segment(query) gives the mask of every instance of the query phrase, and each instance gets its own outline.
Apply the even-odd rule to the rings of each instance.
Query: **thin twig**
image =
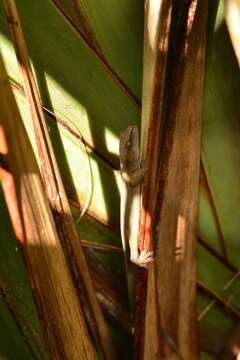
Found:
[[[233,311],[233,307],[228,303],[227,303],[225,299],[220,296],[222,295],[220,295],[215,292],[214,291],[215,296],[217,299],[212,300],[201,312],[198,316],[196,320],[201,321],[206,314],[210,311],[220,298],[222,303],[225,303],[226,307],[227,308],[231,309],[231,310],[235,315],[239,317],[240,315],[240,311],[234,310]],[[224,286],[222,290],[223,292],[227,290],[239,277],[240,275],[240,271],[236,273],[235,273]],[[199,282],[201,285],[202,288],[203,286],[203,284]],[[212,293],[214,292],[212,291],[211,291]]]
[[[123,254],[123,250],[120,247],[104,243],[98,243],[87,240],[85,240],[81,239],[82,246],[87,247],[94,249],[109,251],[112,251]]]
[[[92,45],[86,37],[74,22],[73,20],[57,0],[50,0],[55,7],[71,27],[81,38],[83,42],[87,47],[93,54],[97,60],[101,65],[106,72],[113,80],[124,92],[132,102],[139,111],[140,111],[141,107],[139,99],[135,96],[128,86],[127,86],[116,72],[109,64],[104,57],[101,56]]]

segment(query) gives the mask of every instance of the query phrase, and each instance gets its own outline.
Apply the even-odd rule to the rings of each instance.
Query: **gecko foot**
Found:
[[[148,265],[152,262],[154,258],[153,253],[153,251],[145,250],[143,250],[140,254],[136,260],[136,258],[134,259],[131,258],[131,261],[135,263],[137,265],[141,267],[148,268]]]

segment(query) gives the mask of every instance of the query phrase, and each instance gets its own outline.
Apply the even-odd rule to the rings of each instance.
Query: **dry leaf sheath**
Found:
[[[177,5],[174,15],[183,14],[180,22],[175,22],[171,34],[172,46],[169,50],[170,59],[168,85],[166,96],[167,101],[166,118],[162,146],[160,174],[157,180],[158,188],[155,215],[156,228],[160,230],[156,234],[156,255],[148,290],[145,346],[144,359],[152,359],[154,354],[158,354],[158,358],[165,357],[173,357],[185,359],[198,359],[198,353],[196,323],[196,243],[200,156],[202,113],[203,85],[205,58],[205,45],[207,22],[207,1],[201,0]],[[151,332],[152,326],[152,314],[155,310],[157,325],[155,335]],[[151,342],[149,342],[149,334],[151,334]]]
[[[5,151],[2,155],[6,165],[6,169],[11,172],[13,176],[21,219],[24,237],[23,242],[23,248],[28,269],[34,288],[34,292],[50,351],[54,359],[94,359],[93,349],[89,339],[84,320],[66,262],[53,219],[42,184],[37,164],[20,115],[1,59],[0,60],[0,81],[1,95],[0,99],[1,115],[0,124],[1,132],[0,145],[1,153],[4,146]]]
[[[53,211],[54,218],[61,241],[73,279],[83,306],[84,312],[93,335],[100,352],[108,359],[114,359],[114,352],[110,336],[97,300],[94,288],[83,252],[74,223],[71,212],[54,153],[47,128],[37,89],[30,64],[26,46],[16,7],[14,0],[5,0],[6,6],[9,19],[17,54],[20,67],[23,76],[25,91],[31,114],[40,162],[40,169],[50,205]]]

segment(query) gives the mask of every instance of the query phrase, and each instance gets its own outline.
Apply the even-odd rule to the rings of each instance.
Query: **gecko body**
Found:
[[[120,159],[120,169],[122,181],[121,192],[121,234],[123,247],[126,257],[125,261],[128,268],[129,260],[139,266],[146,268],[153,258],[153,252],[145,250],[140,253],[138,243],[138,235],[140,223],[141,201],[141,184],[143,180],[145,171],[140,162],[139,139],[138,130],[136,125],[131,125],[120,135],[120,145],[119,149]]]

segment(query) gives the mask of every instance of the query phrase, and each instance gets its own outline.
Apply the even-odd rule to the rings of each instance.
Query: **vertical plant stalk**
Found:
[[[58,167],[52,146],[48,132],[36,85],[31,67],[19,18],[14,0],[5,0],[8,17],[11,28],[18,59],[24,82],[24,86],[27,99],[30,108],[40,163],[40,168],[44,185],[50,206],[53,211],[54,219],[67,261],[69,267],[83,307],[84,313],[86,317],[96,344],[105,358],[113,360],[114,356],[114,352],[110,336],[99,305],[96,297],[95,290],[90,275],[78,235],[75,227],[70,208]]]
[[[42,184],[36,161],[22,121],[13,95],[10,86],[1,56],[0,57],[0,89],[1,93],[0,102],[1,111],[0,126],[0,151],[5,175],[1,172],[1,180],[4,184],[3,188],[4,194],[11,193],[16,197],[14,204],[9,204],[11,197],[5,196],[10,212],[12,222],[18,219],[14,226],[19,228],[16,232],[21,240],[29,275],[33,285],[33,289],[45,335],[53,359],[94,359],[94,353],[88,335],[84,319],[68,269],[64,255]],[[10,211],[14,205],[14,212]],[[5,177],[6,172],[10,175]],[[11,181],[7,183],[10,177]]]
[[[144,61],[142,105],[141,154],[142,162],[147,165],[147,170],[143,185],[142,194],[142,203],[140,227],[140,251],[145,250],[152,251],[152,214],[156,184],[156,180],[159,156],[159,151],[161,135],[160,133],[162,125],[161,117],[163,110],[164,89],[166,73],[166,69],[169,41],[169,35],[171,19],[172,5],[172,0],[163,1],[159,0],[146,0],[145,11],[144,42]]]
[[[150,0],[145,2],[144,48],[144,54],[143,59],[144,63],[143,74],[142,104],[141,139],[141,161],[146,165],[147,169],[142,188],[142,200],[140,224],[139,239],[139,251],[147,250],[153,251],[152,236],[152,221],[154,202],[156,187],[156,181],[160,150],[163,106],[164,100],[164,92],[169,41],[169,35],[171,19],[172,5],[172,0],[163,1],[159,0]],[[140,360],[143,356],[145,323],[145,314],[148,276],[145,270],[141,269],[139,273],[136,298],[137,306],[136,314],[135,349],[135,358]],[[156,318],[154,312],[152,324],[154,326]],[[152,266],[148,267],[151,271]]]
[[[179,2],[173,10],[174,16],[172,21],[171,40],[171,47],[169,51],[168,84],[166,91],[167,107],[162,145],[161,164],[158,181],[154,223],[157,229],[156,236],[157,241],[155,259],[153,266],[153,281],[156,291],[152,292],[152,287],[148,286],[148,294],[144,359],[161,358],[184,359],[198,359],[198,353],[196,323],[196,242],[200,157],[203,87],[205,56],[205,46],[208,4],[207,0]],[[152,312],[153,308],[158,321],[156,332],[149,341],[148,335],[151,331]]]

